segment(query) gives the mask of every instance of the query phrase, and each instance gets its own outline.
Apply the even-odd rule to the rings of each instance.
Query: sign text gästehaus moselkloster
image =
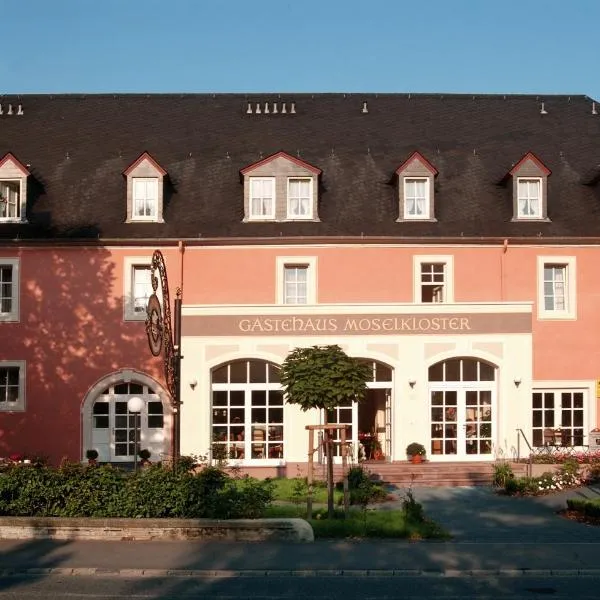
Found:
[[[342,335],[411,335],[506,333],[531,333],[532,327],[531,312],[514,313],[434,314],[430,315],[418,314],[399,315],[387,314],[309,315],[199,315],[183,317],[183,336],[273,336]]]

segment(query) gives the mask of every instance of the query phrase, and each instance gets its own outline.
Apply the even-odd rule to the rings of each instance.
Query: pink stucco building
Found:
[[[181,452],[222,457],[259,472],[292,472],[306,460],[307,425],[322,422],[324,416],[285,405],[277,368],[294,347],[334,343],[373,366],[366,402],[338,408],[329,418],[351,425],[352,451],[358,455],[360,437],[376,438],[386,461],[405,461],[407,443],[421,442],[432,461],[489,461],[544,444],[544,431],[560,429],[560,442],[579,448],[596,442],[589,432],[600,425],[597,396],[600,280],[595,273],[600,257],[600,121],[594,101],[586,97],[473,96],[323,94],[290,97],[229,95],[31,96],[0,98],[0,456],[16,452],[79,460],[93,447],[104,462],[131,462],[133,421],[126,402],[133,396],[142,397],[141,442],[156,459],[170,453],[174,421],[161,360],[150,355],[144,325],[152,252],[162,250],[172,290],[183,290]]]

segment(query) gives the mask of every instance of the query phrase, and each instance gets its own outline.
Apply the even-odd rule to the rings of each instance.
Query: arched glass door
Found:
[[[381,459],[391,460],[392,452],[392,387],[393,369],[384,363],[366,359],[359,359],[371,369],[371,377],[367,384],[367,390],[364,400],[360,403],[347,401],[327,413],[327,423],[348,424],[347,439],[351,444],[349,455],[354,459],[374,460]],[[334,457],[337,463],[341,460],[341,430],[334,430]]]
[[[212,371],[211,444],[211,457],[215,460],[265,461],[271,459],[282,460],[284,456],[284,401],[279,376],[279,366],[263,360],[250,359],[234,361],[218,367]]]
[[[92,409],[92,445],[99,453],[99,460],[103,462],[130,462],[134,460],[135,453],[136,417],[139,430],[139,449],[149,449],[152,461],[160,461],[165,451],[164,410],[160,399],[149,386],[136,383],[117,383],[104,389],[94,402]],[[144,401],[144,408],[138,416],[128,411],[128,400],[136,395]]]
[[[463,459],[467,460],[490,459],[493,451],[496,411],[496,369],[493,365],[471,358],[456,358],[433,364],[429,370],[431,441],[429,452],[430,456],[442,459]]]

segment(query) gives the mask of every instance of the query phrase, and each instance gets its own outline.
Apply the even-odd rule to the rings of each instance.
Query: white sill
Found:
[[[18,314],[14,313],[1,313],[0,316],[0,322],[19,322]]]
[[[9,223],[20,224],[24,224],[28,223],[27,219],[23,218],[14,218],[12,217],[8,218],[4,218],[0,217],[0,223]]]
[[[285,459],[242,459],[238,460],[230,459],[227,462],[227,466],[240,467],[278,467],[287,465]],[[219,464],[214,458],[212,462],[214,464]]]
[[[548,311],[544,312],[538,312],[538,320],[561,321],[571,321],[577,319],[576,314],[569,312],[553,312]]]

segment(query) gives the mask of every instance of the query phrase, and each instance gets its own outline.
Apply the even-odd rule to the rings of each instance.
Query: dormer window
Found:
[[[167,173],[146,151],[124,171],[127,181],[127,213],[126,222],[164,222],[163,214],[164,194],[164,181]]]
[[[532,153],[526,153],[508,173],[513,178],[513,221],[547,220],[547,179],[552,172]]]
[[[541,213],[541,178],[518,178],[517,187],[518,199],[517,197],[518,218],[529,218],[538,219],[542,218]]]
[[[301,160],[283,152],[279,152],[241,170],[244,186],[244,221],[272,221],[303,220],[318,221],[317,210],[318,180],[321,170]]]
[[[429,198],[429,182],[428,178],[412,178],[406,177],[404,180],[404,219],[428,219],[430,214],[429,207],[430,203]]]
[[[250,177],[250,210],[249,219],[270,220],[275,218],[275,177]]]
[[[143,178],[137,177],[132,179],[133,191],[133,211],[132,220],[149,220],[156,221],[158,212],[158,178]]]
[[[13,155],[9,153],[0,160],[0,223],[5,222],[21,223],[26,221],[26,210],[27,180],[29,172]]]
[[[434,221],[434,179],[438,173],[437,169],[418,152],[414,152],[396,171],[398,178],[399,210],[398,222],[409,221]]]
[[[310,219],[312,216],[312,191],[313,185],[312,178],[288,178],[287,211],[287,219]]]

